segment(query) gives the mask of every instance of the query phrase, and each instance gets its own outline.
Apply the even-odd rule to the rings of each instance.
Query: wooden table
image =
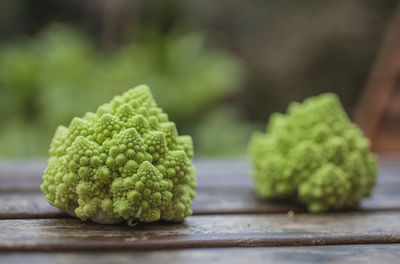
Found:
[[[99,263],[133,263],[137,262],[156,263],[194,263],[221,262],[232,263],[272,261],[282,263],[296,262],[307,263],[341,263],[348,260],[354,263],[391,263],[400,262],[400,158],[383,156],[380,160],[380,175],[374,196],[363,201],[358,210],[344,212],[312,215],[305,213],[301,206],[290,204],[279,204],[257,200],[252,191],[250,175],[251,170],[246,160],[199,160],[195,162],[198,180],[197,195],[193,205],[194,215],[188,218],[182,223],[165,223],[141,224],[133,228],[126,225],[100,225],[89,221],[85,222],[72,218],[47,203],[39,190],[42,173],[46,165],[44,161],[14,162],[0,162],[0,263],[83,263],[88,262]]]

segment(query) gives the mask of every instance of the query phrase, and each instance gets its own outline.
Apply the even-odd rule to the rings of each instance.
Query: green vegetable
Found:
[[[258,195],[264,198],[279,200],[298,200],[312,212],[319,212],[342,209],[356,206],[363,197],[368,197],[371,193],[375,184],[376,174],[376,159],[370,152],[368,139],[364,138],[360,130],[351,122],[343,109],[337,96],[333,94],[325,94],[304,100],[302,104],[295,102],[290,105],[286,115],[277,113],[273,114],[267,127],[267,134],[257,133],[252,137],[249,148],[254,168],[255,189]]]
[[[44,173],[41,189],[49,203],[83,220],[90,219],[96,222],[109,224],[121,222],[124,218],[130,224],[138,222],[151,222],[159,220],[180,221],[192,214],[190,207],[195,194],[196,179],[194,169],[191,162],[193,155],[192,139],[188,136],[178,136],[175,124],[168,120],[168,116],[157,106],[147,86],[141,85],[113,98],[111,102],[100,106],[96,113],[89,112],[82,118],[74,118],[68,128],[59,126],[50,145],[48,166]]]

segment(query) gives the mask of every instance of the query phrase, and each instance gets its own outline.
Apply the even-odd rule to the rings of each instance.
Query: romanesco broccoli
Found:
[[[96,113],[89,112],[82,118],[74,118],[68,127],[59,126],[50,145],[48,166],[44,173],[41,189],[49,203],[82,220],[91,219],[96,222],[110,224],[127,220],[129,224],[140,222],[152,222],[160,219],[170,221],[180,221],[192,214],[190,207],[195,194],[196,179],[194,169],[191,162],[193,155],[192,139],[188,136],[178,136],[175,124],[168,120],[168,116],[157,106],[147,86],[141,84],[119,96],[115,96],[111,102],[100,106]]]
[[[253,135],[250,144],[249,149],[254,168],[253,175],[256,193],[263,198],[285,200],[298,200],[312,212],[319,212],[342,209],[356,206],[362,198],[370,195],[375,184],[376,173],[376,159],[370,151],[368,139],[364,138],[361,131],[351,122],[343,109],[337,96],[333,94],[323,94],[305,100],[302,104],[295,102],[289,105],[287,115],[276,113],[272,115],[265,134],[259,132]]]

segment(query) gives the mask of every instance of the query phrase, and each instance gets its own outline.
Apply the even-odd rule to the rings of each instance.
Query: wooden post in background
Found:
[[[395,11],[376,61],[371,73],[364,92],[355,113],[354,120],[361,128],[372,143],[372,149],[376,152],[387,152],[400,151],[400,91],[399,87],[400,69],[400,6],[398,6]]]

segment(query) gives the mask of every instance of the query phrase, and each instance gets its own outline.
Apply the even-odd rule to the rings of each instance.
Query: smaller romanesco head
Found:
[[[318,212],[341,209],[356,206],[362,198],[370,195],[375,183],[376,173],[376,159],[370,151],[368,139],[364,138],[360,130],[351,122],[343,109],[337,96],[333,94],[323,94],[319,96],[308,98],[302,104],[295,102],[289,105],[287,115],[275,113],[271,116],[266,133],[256,133],[252,138],[249,148],[254,170],[255,189],[259,196],[269,199],[298,200],[302,203],[312,212]]]
[[[147,86],[140,85],[115,98],[109,103],[100,106],[96,113],[88,113],[82,118],[74,118],[68,127],[59,126],[50,145],[48,166],[44,173],[41,189],[49,203],[83,220],[89,219],[101,223],[117,223],[125,219],[130,223],[138,221],[151,222],[159,220],[180,221],[192,214],[190,207],[195,194],[196,179],[192,164],[193,150],[191,136],[179,136],[174,123],[168,120],[168,116],[157,106]]]

